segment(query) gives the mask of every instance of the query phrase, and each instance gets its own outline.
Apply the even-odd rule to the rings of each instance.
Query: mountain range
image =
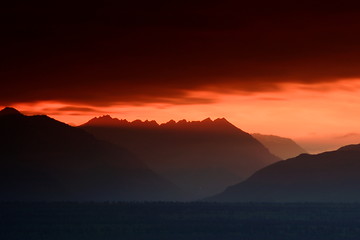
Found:
[[[201,121],[190,121],[182,120],[177,122],[171,121],[160,125],[154,121],[135,121],[119,120],[106,115],[92,119],[80,127],[98,138],[124,147],[137,154],[152,170],[168,179],[186,191],[192,199],[202,198],[223,191],[227,186],[237,183],[246,178],[260,168],[280,160],[279,158],[273,155],[257,140],[249,134],[236,127],[223,118],[214,120],[208,119]]]
[[[1,156],[0,181],[0,200],[43,200],[84,200],[88,201],[121,200],[166,200],[179,199],[182,191],[175,185],[156,174],[131,152],[124,148],[104,141],[98,140],[86,131],[65,124],[43,115],[31,116],[26,116],[12,108],[5,108],[0,113],[0,152]]]
[[[268,149],[251,135],[234,126],[225,119],[194,121],[190,122],[185,120],[160,124],[153,121],[135,121],[131,122],[112,118],[108,115],[92,119],[81,127],[73,127],[44,115],[26,116],[12,108],[6,108],[0,111],[0,201],[18,200],[23,201],[145,201],[172,200],[191,200],[203,198],[207,201],[246,202],[360,202],[360,144],[344,146],[335,151],[312,155],[303,153],[287,160],[282,160],[270,153]],[[277,144],[285,146],[290,141],[281,139]],[[267,140],[280,139],[271,135]],[[295,144],[291,141],[289,147]]]
[[[222,193],[207,199],[209,201],[247,202],[249,201],[262,202],[351,202],[360,201],[360,144],[346,146],[334,151],[321,153],[316,155],[302,154],[297,157],[275,163],[260,170],[244,181],[228,188]]]
[[[256,133],[250,134],[259,141],[267,148],[268,148],[271,153],[281,158],[282,159],[286,159],[298,156],[299,155],[307,152],[300,146],[294,141],[291,139],[273,135],[267,135]]]

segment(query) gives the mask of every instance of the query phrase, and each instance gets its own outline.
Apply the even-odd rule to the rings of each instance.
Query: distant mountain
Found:
[[[177,185],[188,191],[191,199],[208,196],[222,191],[229,185],[234,184],[247,177],[260,168],[279,160],[280,159],[274,156],[258,141],[249,134],[234,126],[225,119],[194,121],[190,122],[183,120],[178,122],[172,121],[162,124],[158,124],[154,121],[143,121],[137,120],[132,122],[112,118],[108,115],[92,119],[81,127],[99,138],[128,148],[146,162],[151,169],[169,179]]]
[[[215,201],[238,201],[277,202],[287,202],[304,201],[308,202],[312,201],[325,202],[349,202],[360,201],[360,145],[350,145],[341,148],[336,151],[326,152],[316,155],[303,154],[297,157],[275,163],[258,171],[248,179],[236,185],[230,187],[220,194],[206,200]]]
[[[283,159],[286,159],[298,156],[299,155],[307,152],[294,141],[292,139],[286,138],[281,137],[273,135],[265,135],[257,133],[253,133],[252,136],[262,143],[264,146],[268,148],[271,153]]]
[[[129,151],[124,148],[96,139],[90,134],[78,128],[72,127],[43,115],[35,116],[26,116],[11,108],[5,108],[0,113],[0,200],[87,200],[161,200],[178,199],[178,194],[176,186],[158,176]]]

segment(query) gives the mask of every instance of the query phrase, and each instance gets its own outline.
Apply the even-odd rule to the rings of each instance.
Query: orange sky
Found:
[[[215,118],[224,117],[245,131],[280,135],[298,140],[306,148],[314,152],[332,149],[347,143],[358,142],[360,113],[358,113],[360,84],[360,6],[358,2],[284,1],[236,1],[232,0],[214,1],[121,1],[111,0],[95,4],[88,1],[64,1],[57,3],[50,1],[43,3],[8,1],[0,10],[0,23],[3,36],[0,40],[0,79],[1,83],[0,106],[14,106],[27,114],[46,114],[67,123],[80,124],[93,117],[105,114],[130,120],[141,119],[153,119],[159,122],[165,122],[171,119],[201,120],[208,117]]]
[[[212,101],[201,104],[174,104],[166,103],[135,105],[116,105],[105,107],[96,107],[84,105],[77,105],[58,102],[40,102],[12,105],[27,114],[46,114],[61,121],[75,125],[81,124],[93,117],[106,114],[122,119],[133,120],[137,119],[146,120],[155,120],[161,123],[171,119],[178,120],[184,119],[191,120],[200,120],[210,117],[214,119],[224,117],[241,129],[250,133],[255,132],[266,134],[271,134],[293,138],[302,144],[312,152],[316,152],[333,149],[344,144],[356,143],[360,129],[360,111],[358,107],[360,103],[360,79],[340,80],[335,83],[319,83],[310,85],[287,83],[281,84],[277,91],[271,91],[255,93],[238,92],[218,93],[203,91],[188,92],[188,98],[196,97],[210,99]]]

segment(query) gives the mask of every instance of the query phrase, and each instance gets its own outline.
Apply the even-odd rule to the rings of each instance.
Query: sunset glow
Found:
[[[321,83],[309,85],[288,83],[280,85],[278,91],[248,93],[240,92],[225,93],[200,91],[188,92],[188,98],[198,97],[208,99],[209,103],[200,104],[196,103],[183,104],[155,103],[136,105],[114,105],[103,107],[57,102],[39,102],[24,104],[15,104],[14,107],[20,109],[26,114],[46,114],[58,120],[74,125],[81,125],[93,117],[108,114],[114,117],[131,121],[138,119],[143,120],[155,120],[159,123],[163,123],[172,119],[177,121],[183,119],[190,120],[202,120],[208,117],[214,119],[224,117],[244,131],[278,135],[295,139],[306,145],[308,141],[323,142],[323,146],[313,147],[312,151],[327,150],[337,147],[349,140],[340,137],[350,134],[360,133],[360,112],[357,108],[360,104],[360,79],[341,80],[336,83]]]
[[[115,0],[97,1],[81,0],[42,1],[16,0],[2,2],[0,9],[0,202],[0,239],[26,240],[37,239],[112,239],[231,240],[236,239],[359,240],[360,215],[360,1],[239,1],[233,0],[211,1],[140,1]]]
[[[114,2],[102,6],[87,4],[72,4],[71,8],[65,6],[49,7],[49,11],[43,11],[41,6],[29,3],[21,5],[11,4],[3,11],[4,23],[2,45],[2,61],[0,75],[3,90],[0,99],[0,106],[12,106],[27,114],[44,114],[73,125],[79,125],[96,116],[108,114],[114,117],[132,120],[155,120],[161,123],[174,119],[201,120],[208,117],[215,118],[224,117],[243,130],[293,138],[306,145],[314,140],[323,142],[321,148],[310,146],[313,151],[332,149],[342,144],[337,141],[344,136],[353,136],[341,142],[360,141],[354,138],[360,131],[359,123],[360,85],[360,35],[355,34],[359,28],[359,15],[354,6],[338,4],[275,2],[258,3],[229,1],[229,3],[211,2],[204,4],[176,3],[171,2],[158,6],[147,2],[121,4]]]

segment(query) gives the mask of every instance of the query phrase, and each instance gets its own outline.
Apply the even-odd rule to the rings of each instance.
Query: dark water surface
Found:
[[[298,203],[192,203],[172,203],[168,202],[146,203],[66,203],[0,203],[0,239],[7,240],[17,239],[26,240],[63,240],[82,239],[91,240],[95,239],[110,240],[115,239],[124,240],[173,240],[182,239],[191,240],[196,239],[213,240],[250,240],[257,239],[262,240],[303,239],[309,240],[316,239],[337,240],[360,239],[360,204]]]

